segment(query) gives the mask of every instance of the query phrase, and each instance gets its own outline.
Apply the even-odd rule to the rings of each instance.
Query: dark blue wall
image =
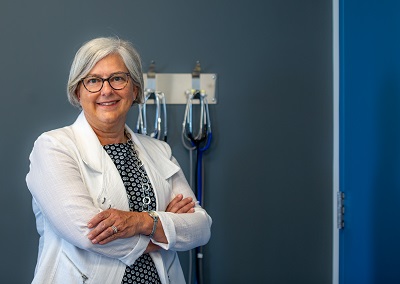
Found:
[[[158,73],[190,73],[197,59],[201,62],[204,73],[218,73],[218,104],[211,107],[214,134],[211,149],[206,154],[205,207],[213,218],[212,239],[205,249],[205,283],[330,283],[332,275],[332,49],[332,2],[327,0],[203,1],[103,1],[49,1],[7,0],[2,2],[0,10],[0,81],[2,88],[0,111],[0,137],[2,169],[0,173],[0,187],[3,194],[0,219],[2,229],[0,246],[2,283],[28,283],[32,278],[37,252],[37,238],[29,193],[25,184],[25,176],[28,170],[28,157],[36,137],[44,131],[72,123],[78,112],[68,104],[65,93],[67,77],[74,53],[83,42],[93,37],[115,35],[131,40],[142,55],[145,69],[151,60],[156,60]],[[176,156],[187,172],[188,154],[179,141],[184,106],[171,106],[169,110],[169,141]],[[187,268],[187,255],[182,253],[182,264]]]

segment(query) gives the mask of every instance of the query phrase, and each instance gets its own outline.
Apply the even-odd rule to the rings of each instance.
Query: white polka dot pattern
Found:
[[[143,211],[144,205],[147,212],[156,208],[156,201],[151,183],[148,178],[148,176],[135,150],[128,144],[121,143],[119,144],[112,144],[103,146],[105,150],[113,161],[120,174],[126,188],[130,209],[132,211]],[[149,254],[144,254],[138,258],[134,264],[126,267],[125,273],[121,284],[148,283],[161,283],[159,276],[153,261]],[[149,198],[151,202],[142,202]]]

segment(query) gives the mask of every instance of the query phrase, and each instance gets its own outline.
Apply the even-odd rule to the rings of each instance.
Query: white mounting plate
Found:
[[[190,73],[177,74],[167,73],[156,73],[155,83],[155,87],[151,88],[157,92],[161,92],[165,94],[166,104],[187,104],[187,97],[185,92],[192,89],[192,74]],[[207,96],[207,100],[208,104],[217,104],[216,89],[217,74],[201,73],[200,76],[200,89],[205,91]],[[143,74],[144,80],[144,89],[148,88],[147,74]],[[199,100],[193,100],[193,104],[199,103]],[[149,100],[148,103],[154,103],[154,100]]]

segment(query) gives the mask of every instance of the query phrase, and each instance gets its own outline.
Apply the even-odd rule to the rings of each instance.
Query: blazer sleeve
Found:
[[[167,143],[152,139],[160,151],[154,151],[159,155],[164,155],[180,169],[169,177],[168,181],[172,197],[181,194],[185,197],[192,197],[196,204],[194,213],[180,214],[168,212],[165,212],[165,208],[159,208],[158,214],[163,226],[163,227],[168,243],[160,243],[152,240],[154,243],[167,250],[184,251],[200,246],[204,245],[209,241],[211,234],[211,230],[212,220],[204,208],[201,207],[187,181],[182,170],[177,161],[172,155],[171,149]]]
[[[132,264],[143,252],[147,246],[149,241],[147,237],[140,235],[125,239],[119,239],[104,245],[92,244],[87,237],[90,230],[87,227],[87,223],[93,216],[102,210],[95,206],[92,196],[90,195],[82,177],[79,161],[79,154],[76,150],[73,142],[69,138],[58,139],[53,135],[43,134],[36,140],[32,151],[30,155],[30,168],[26,178],[27,185],[46,223],[45,230],[53,230],[59,237],[76,246],[82,249],[100,254],[112,258],[119,259],[128,265]]]
[[[172,193],[174,197],[178,194],[183,194],[184,197],[192,197],[196,204],[194,213],[181,214],[166,212],[158,212],[169,244],[157,243],[156,244],[167,250],[184,251],[192,249],[196,247],[204,245],[209,241],[211,234],[211,230],[212,220],[204,208],[202,208],[196,200],[196,198],[185,177],[181,169],[169,179],[172,186]],[[175,158],[171,159],[176,162]]]

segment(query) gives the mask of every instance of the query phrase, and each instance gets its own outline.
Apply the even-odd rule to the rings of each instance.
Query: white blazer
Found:
[[[129,211],[129,206],[126,191],[118,171],[110,158],[103,148],[82,112],[73,125],[44,133],[36,140],[30,156],[30,169],[25,180],[33,198],[32,204],[40,237],[38,257],[33,283],[47,284],[102,283],[120,284],[124,274],[125,266],[133,264],[138,257],[142,255],[150,240],[147,236],[139,235],[129,238],[115,240],[105,245],[93,244],[87,238],[88,233],[87,222],[100,211],[112,208]],[[157,269],[162,283],[185,283],[183,274],[176,251],[183,251],[204,245],[209,241],[212,220],[205,210],[196,204],[194,214],[173,214],[164,210],[173,197],[180,193],[185,197],[195,197],[181,169],[172,155],[168,144],[147,136],[135,134],[126,126],[131,135],[139,155],[146,169],[155,192],[157,203],[157,210],[169,244],[156,243],[163,248],[157,252],[150,253]]]

